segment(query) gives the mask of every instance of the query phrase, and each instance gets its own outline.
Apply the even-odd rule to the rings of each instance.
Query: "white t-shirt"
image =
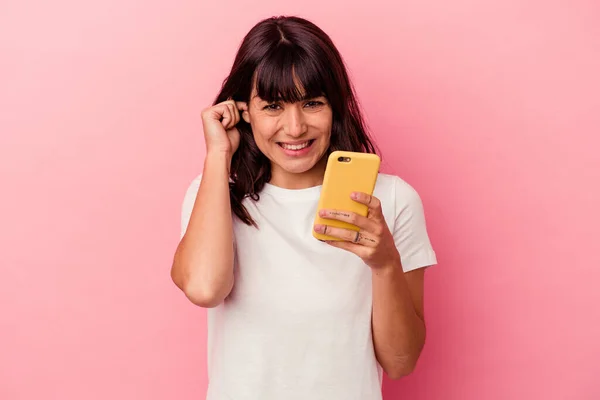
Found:
[[[258,203],[246,198],[243,203],[260,229],[245,225],[235,217],[233,222],[235,247],[234,288],[222,304],[208,310],[208,370],[209,384],[206,400],[381,400],[382,369],[375,356],[371,328],[372,302],[371,270],[358,256],[315,239],[312,232],[321,186],[292,190],[267,184],[261,192]],[[437,263],[427,232],[422,202],[418,194],[408,183],[393,175],[379,174],[374,195],[381,200],[384,216],[399,251],[405,272]],[[200,183],[200,175],[190,185],[183,203],[181,235],[185,232]]]

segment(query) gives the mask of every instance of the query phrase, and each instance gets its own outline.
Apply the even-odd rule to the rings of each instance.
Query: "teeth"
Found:
[[[308,147],[308,146],[310,142],[308,140],[307,142],[297,145],[293,145],[282,143],[281,142],[281,146],[285,149],[292,150],[299,150]]]

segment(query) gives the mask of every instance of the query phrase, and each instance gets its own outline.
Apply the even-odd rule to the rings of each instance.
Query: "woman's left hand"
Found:
[[[357,255],[371,268],[375,269],[392,266],[400,263],[400,256],[395,245],[394,239],[384,219],[380,201],[377,197],[361,192],[357,192],[350,195],[353,200],[368,206],[367,218],[349,211],[324,209],[319,211],[320,217],[328,219],[333,219],[350,223],[360,228],[359,232],[327,225],[314,225],[314,231],[344,240],[340,241],[329,240],[325,242],[331,245],[351,252]]]

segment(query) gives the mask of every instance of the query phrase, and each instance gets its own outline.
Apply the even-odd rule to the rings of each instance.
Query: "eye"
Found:
[[[306,103],[306,106],[310,107],[308,108],[313,108],[318,107],[324,104],[320,101],[310,101]]]
[[[263,110],[278,110],[280,108],[279,104],[275,103],[271,103],[273,104],[269,104],[264,107],[263,106]]]

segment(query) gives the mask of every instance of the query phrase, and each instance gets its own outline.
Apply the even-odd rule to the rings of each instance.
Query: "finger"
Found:
[[[237,125],[239,122],[241,118],[240,112],[237,106],[237,103],[233,100],[231,100],[232,108],[233,109],[232,111],[234,115],[235,119],[234,118],[235,122],[234,125]]]
[[[359,231],[357,235],[355,237],[353,241],[353,243],[354,243],[365,246],[366,247],[374,247],[377,245],[377,241],[374,236]]]
[[[345,241],[354,243],[360,245],[372,247],[376,245],[376,241],[374,236],[370,234],[363,232],[359,232],[352,230],[330,226],[328,225],[316,224],[314,227],[315,232],[341,239]]]
[[[219,105],[214,107],[215,111],[219,116],[220,121],[222,125],[225,129],[228,129],[228,125],[229,125],[232,119],[232,116],[230,111],[229,108],[226,103],[223,103]]]
[[[222,121],[225,116],[227,109],[228,108],[223,105],[225,104],[217,104],[203,111],[202,116],[203,119],[207,119],[216,120],[222,122]]]
[[[350,242],[340,241],[333,241],[329,240],[324,242],[328,244],[328,245],[348,251],[354,254],[364,260],[369,256],[369,254],[372,250],[364,246],[356,244]]]
[[[336,210],[331,210],[323,209],[319,211],[319,215],[323,218],[338,220],[346,222],[356,226],[365,231],[373,232],[376,225],[374,221],[367,218],[356,213],[348,211]]]
[[[243,114],[246,113],[248,113],[249,107],[247,103],[245,102],[236,102],[236,106],[239,111],[240,117],[241,118],[243,118]],[[248,122],[248,118],[244,118],[244,121]]]
[[[368,206],[369,210],[376,211],[380,213],[381,209],[381,204],[380,200],[376,197],[363,192],[353,192],[350,197],[355,201]],[[371,211],[368,215],[374,215]]]
[[[324,242],[334,247],[340,248],[351,252],[355,254],[360,257],[361,257],[362,251],[363,250],[361,245],[345,241],[335,241],[327,240]]]
[[[356,235],[356,231],[352,231],[347,229],[340,228],[322,224],[315,224],[314,228],[315,232],[323,234],[347,241],[352,241]]]
[[[378,198],[372,195],[362,192],[355,192],[351,193],[351,198],[359,203],[367,205],[370,208],[374,209],[380,207],[380,202]]]
[[[235,107],[234,103],[230,101],[229,101],[225,103],[228,109],[230,116],[230,121],[226,129],[230,129],[236,125],[237,121],[236,121],[238,116],[237,114],[237,110]]]

